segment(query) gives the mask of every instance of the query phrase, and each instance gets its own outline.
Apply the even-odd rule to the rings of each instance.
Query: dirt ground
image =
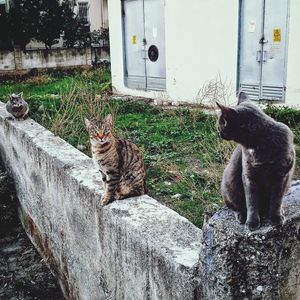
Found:
[[[12,182],[0,164],[0,300],[29,300],[33,299],[50,300],[59,300],[64,298],[56,280],[28,238],[19,220],[17,209],[17,200],[14,195]]]

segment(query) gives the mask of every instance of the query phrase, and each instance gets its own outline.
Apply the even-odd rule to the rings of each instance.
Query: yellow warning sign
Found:
[[[277,28],[273,29],[273,42],[281,42],[281,30],[280,28]]]
[[[134,46],[137,42],[137,37],[138,36],[134,35],[132,37],[132,43]]]

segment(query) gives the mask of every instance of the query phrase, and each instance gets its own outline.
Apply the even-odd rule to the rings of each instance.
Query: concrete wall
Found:
[[[168,300],[249,299],[281,299],[298,300],[300,295],[300,182],[296,182],[285,199],[284,206],[285,224],[281,227],[275,227],[265,224],[256,232],[249,232],[241,225],[237,223],[232,212],[227,209],[223,209],[214,215],[204,227],[203,232],[178,214],[148,196],[139,197],[115,202],[104,207],[100,207],[100,199],[103,188],[99,173],[93,166],[92,160],[30,119],[23,121],[6,120],[5,105],[0,102],[0,158],[14,179],[17,195],[20,201],[21,220],[30,238],[59,280],[62,288],[67,299],[96,300],[132,300],[151,299]]]
[[[99,174],[93,165],[92,160],[30,119],[23,121],[5,121],[5,107],[0,102],[0,151],[2,159],[13,176],[22,209],[22,221],[33,242],[59,278],[67,299],[99,300],[106,299],[128,299],[132,300],[151,299],[176,300],[200,299],[199,282],[197,272],[201,239],[201,230],[173,211],[147,196],[115,202],[103,208],[100,205],[100,199],[103,189]]]
[[[87,65],[91,65],[95,58],[95,51],[97,54],[97,60],[109,60],[109,49],[103,48],[73,48],[69,49],[63,48],[49,50],[43,49],[28,50],[24,52],[15,48],[14,52],[2,51],[0,53],[0,72],[4,72],[8,70],[28,70],[34,68],[45,68],[68,67]]]
[[[6,51],[1,51],[0,54],[0,70],[14,70],[15,68],[15,61],[14,52]]]
[[[50,51],[42,50],[29,50],[22,54],[22,69],[30,69],[34,67],[37,68],[52,68],[64,66],[89,65],[90,63],[89,53],[84,49],[55,49]]]
[[[206,270],[200,274],[203,284],[203,299],[244,299],[281,300],[300,300],[300,294],[300,180],[293,184],[283,202],[283,209],[285,221],[282,227],[277,227],[266,224],[254,232],[249,232],[236,221],[232,211],[226,209],[222,209],[212,217],[203,229],[203,245],[200,257],[200,270]]]
[[[124,70],[122,34],[121,1],[117,0],[110,0],[109,5],[109,12],[111,55],[112,85],[117,93],[139,96],[194,102],[199,101],[198,92],[211,81],[216,81],[220,78],[233,93],[227,93],[234,98],[237,81],[238,37],[239,1],[235,0],[217,0],[207,1],[201,0],[179,1],[165,0],[166,61],[166,92],[148,91],[129,89],[124,86]],[[290,105],[300,104],[300,94],[299,79],[300,62],[298,55],[300,44],[299,36],[300,26],[300,4],[298,0],[291,0],[291,7],[287,77],[287,94],[286,103]]]

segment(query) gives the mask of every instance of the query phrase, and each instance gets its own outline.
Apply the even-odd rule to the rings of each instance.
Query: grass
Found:
[[[87,71],[63,77],[58,77],[47,75],[36,76],[19,83],[11,82],[4,83],[0,87],[0,98],[4,101],[9,93],[24,91],[24,97],[30,104],[32,117],[47,128],[90,156],[88,136],[84,127],[83,120],[84,116],[103,116],[109,112],[113,113],[115,120],[116,135],[130,140],[137,144],[144,153],[147,172],[147,185],[151,195],[187,218],[197,226],[201,228],[204,214],[210,215],[223,205],[220,193],[220,183],[223,170],[235,146],[233,143],[225,142],[218,137],[215,116],[206,114],[199,108],[188,109],[186,108],[166,110],[143,102],[113,99],[108,93],[110,89],[110,75],[108,70],[102,69],[95,71]],[[273,117],[290,125],[295,132],[297,147],[297,156],[300,157],[300,112],[286,108],[280,109],[269,106],[266,111]],[[299,174],[299,166],[297,166],[297,177]]]

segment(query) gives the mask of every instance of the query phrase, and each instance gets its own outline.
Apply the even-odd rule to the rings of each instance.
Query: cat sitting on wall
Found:
[[[113,136],[113,120],[111,114],[107,115],[102,121],[85,119],[86,128],[89,134],[93,159],[96,166],[102,175],[102,179],[105,185],[105,192],[101,200],[104,206],[114,199],[122,199],[130,197],[144,195],[146,192],[145,177],[146,175],[142,153],[135,144],[127,140],[118,139]]]
[[[295,151],[293,139],[293,134],[288,126],[273,119],[265,114],[260,108],[250,101],[248,97],[244,92],[239,93],[238,105],[232,108],[216,103],[221,110],[218,122],[219,131],[222,138],[226,140],[232,140],[238,143],[224,172],[221,186],[221,190],[226,206],[234,211],[239,222],[246,225],[249,230],[255,230],[260,227],[261,219],[264,217],[268,218],[273,225],[279,225],[283,223],[283,218],[281,210],[282,198],[289,188],[294,169],[295,161]]]
[[[23,92],[19,94],[13,94],[9,96],[9,99],[7,103],[6,104],[6,109],[10,116],[8,119],[15,119],[19,120],[21,119],[25,120],[28,116],[29,112],[29,108],[28,104],[23,98]]]

